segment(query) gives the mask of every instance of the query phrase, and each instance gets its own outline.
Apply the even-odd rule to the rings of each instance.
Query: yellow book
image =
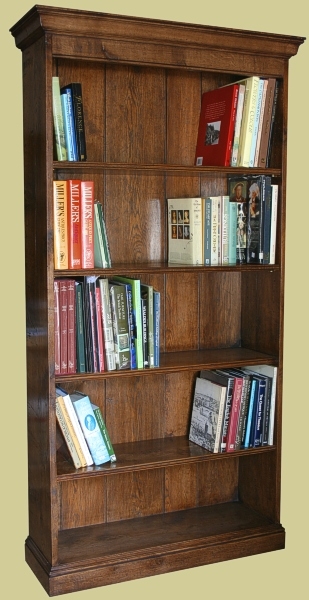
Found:
[[[68,269],[68,222],[67,199],[67,181],[55,180],[53,183],[53,199],[54,221],[54,265],[55,269]]]
[[[56,398],[56,414],[59,425],[65,440],[76,470],[82,466],[79,456],[66,420],[63,412],[60,406],[59,400],[60,399]]]
[[[79,458],[80,466],[88,466],[82,449],[80,443],[78,439],[66,406],[64,400],[63,396],[60,395],[56,397],[56,403],[58,403],[70,434],[73,443]]]

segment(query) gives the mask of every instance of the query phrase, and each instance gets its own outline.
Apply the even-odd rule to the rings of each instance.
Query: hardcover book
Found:
[[[80,453],[81,457],[82,466],[89,466],[93,465],[93,461],[82,430],[75,411],[70,397],[65,390],[63,390],[60,386],[56,386],[56,396],[59,401],[60,405],[65,407],[66,414],[71,423],[72,427],[74,431],[74,437],[76,436],[78,448],[78,452]]]
[[[78,160],[83,161],[87,159],[86,143],[86,139],[84,117],[83,101],[82,90],[82,86],[80,82],[73,82],[61,88],[62,91],[70,90],[72,95],[73,109],[76,139],[77,144],[78,156]]]
[[[269,145],[271,123],[275,91],[276,87],[276,78],[269,78],[268,83],[265,101],[265,106],[261,134],[260,147],[258,159],[257,164],[258,167],[266,167],[267,165],[268,143]]]
[[[167,200],[168,210],[168,263],[196,265],[202,265],[204,262],[203,238],[204,202],[204,198],[176,198]]]
[[[133,327],[133,332],[136,356],[137,369],[144,368],[143,349],[143,336],[142,323],[141,300],[141,283],[139,279],[135,279],[121,276],[116,276],[113,280],[123,283],[127,283],[131,285],[132,291]]]
[[[65,140],[66,144],[67,156],[67,161],[77,161],[78,159],[76,139],[74,118],[73,111],[72,99],[71,90],[64,90],[61,87],[60,94],[63,117]]]
[[[116,370],[116,362],[114,341],[113,324],[111,304],[110,299],[109,284],[108,279],[103,278],[99,278],[97,285],[99,285],[101,296],[101,306],[102,314],[103,332],[105,352],[106,367],[107,371]]]
[[[116,369],[131,369],[131,360],[130,343],[131,337],[128,316],[126,294],[126,290],[124,285],[109,284],[111,308],[112,312],[115,355],[116,359]]]
[[[110,457],[95,416],[89,397],[79,392],[73,392],[70,396],[79,421],[88,445],[95,465],[99,465],[110,461]]]
[[[82,268],[89,269],[94,269],[94,181],[81,181],[81,208],[80,212],[81,218],[81,246]]]
[[[101,412],[100,408],[92,403],[92,407],[99,427],[106,446],[110,457],[110,462],[114,462],[116,461],[116,457],[111,441],[106,425]]]
[[[254,123],[254,119],[257,103],[259,81],[259,77],[253,76],[241,81],[242,84],[244,82],[246,87],[241,128],[237,166],[242,167],[249,167],[251,147]]]
[[[195,161],[196,166],[229,166],[230,164],[235,123],[239,85],[237,83],[206,92],[202,95],[202,99],[196,150]]]
[[[222,424],[226,395],[226,387],[213,382],[207,379],[197,377],[196,381],[189,434],[189,440],[201,446],[211,452],[218,453],[220,448],[220,444]]]
[[[67,201],[67,182],[63,180],[55,180],[53,183],[53,206],[54,228],[54,265],[55,269],[68,269],[68,224]]]
[[[247,262],[247,228],[248,206],[248,183],[246,177],[228,177],[228,189],[231,203],[236,202],[236,264],[243,264]]]
[[[52,102],[53,114],[54,132],[56,149],[57,161],[63,161],[67,160],[67,152],[65,138],[62,107],[61,104],[60,90],[59,77],[54,76],[56,77],[52,77]]]
[[[80,180],[67,180],[67,201],[68,223],[68,269],[81,269],[81,234],[80,195]]]

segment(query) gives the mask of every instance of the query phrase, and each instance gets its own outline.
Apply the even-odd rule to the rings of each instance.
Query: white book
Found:
[[[219,232],[219,210],[220,196],[216,197],[211,197],[212,204],[211,205],[211,217],[212,215],[211,222],[211,266],[215,266],[219,264],[219,245],[220,241]]]
[[[229,264],[229,225],[230,213],[229,204],[230,206],[229,196],[222,196],[221,199],[221,265]]]
[[[204,261],[203,237],[204,225],[204,198],[177,198],[173,199],[167,199],[168,211],[168,263],[196,265],[203,265]]]
[[[226,386],[222,386],[204,378],[197,377],[196,381],[190,427],[189,440],[197,444],[214,453],[218,453],[220,447],[223,417],[226,399]]]
[[[234,134],[232,151],[231,158],[231,166],[237,166],[237,162],[239,147],[240,135],[242,119],[244,102],[245,92],[245,84],[239,84],[239,91],[237,105]]]
[[[278,201],[278,184],[271,184],[272,191],[271,206],[271,221],[270,244],[270,259],[269,264],[275,264],[276,241],[277,223]]]

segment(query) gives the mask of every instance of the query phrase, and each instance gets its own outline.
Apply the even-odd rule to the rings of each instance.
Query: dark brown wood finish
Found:
[[[35,6],[10,30],[23,54],[28,402],[29,475],[29,536],[26,541],[26,560],[47,592],[55,595],[283,548],[285,534],[280,522],[281,439],[287,111],[289,59],[296,54],[303,38],[47,7]],[[194,167],[194,153],[202,92],[254,74],[280,79],[279,96],[269,172],[280,186],[276,265],[221,267],[214,268],[167,265],[166,198],[227,194],[227,175],[243,173],[245,169]],[[52,180],[69,178],[94,179],[97,198],[103,203],[113,262],[109,272],[93,269],[96,275],[132,274],[161,291],[161,357],[158,369],[54,377],[53,277],[84,276],[88,271],[53,271]],[[195,379],[200,369],[263,364],[279,366],[274,445],[226,454],[212,454],[187,440]],[[75,470],[55,423],[55,384],[57,380],[70,392],[78,388],[100,406],[117,454],[117,463]],[[84,163],[57,163],[53,151],[51,76],[58,74],[61,86],[74,80],[82,81],[88,158]],[[263,169],[251,169],[250,173],[263,173]]]

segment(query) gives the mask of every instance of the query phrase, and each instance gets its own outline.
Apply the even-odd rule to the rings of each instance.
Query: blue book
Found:
[[[257,382],[257,392],[256,401],[253,413],[253,418],[250,438],[249,447],[258,447],[262,445],[262,436],[263,418],[263,414],[265,398],[265,389],[266,387],[265,380],[261,379],[258,376],[254,377]]]
[[[154,367],[158,367],[160,363],[159,357],[160,359],[160,292],[153,290],[153,300],[154,308],[153,312],[154,314]]]
[[[103,438],[93,410],[89,397],[79,392],[75,392],[69,395],[71,399],[83,432],[89,448],[95,465],[99,465],[110,461],[110,456]]]
[[[64,129],[65,138],[67,150],[67,159],[70,161],[77,161],[77,149],[76,140],[74,119],[73,115],[72,96],[67,90],[63,91],[61,90],[61,103],[63,115]]]

